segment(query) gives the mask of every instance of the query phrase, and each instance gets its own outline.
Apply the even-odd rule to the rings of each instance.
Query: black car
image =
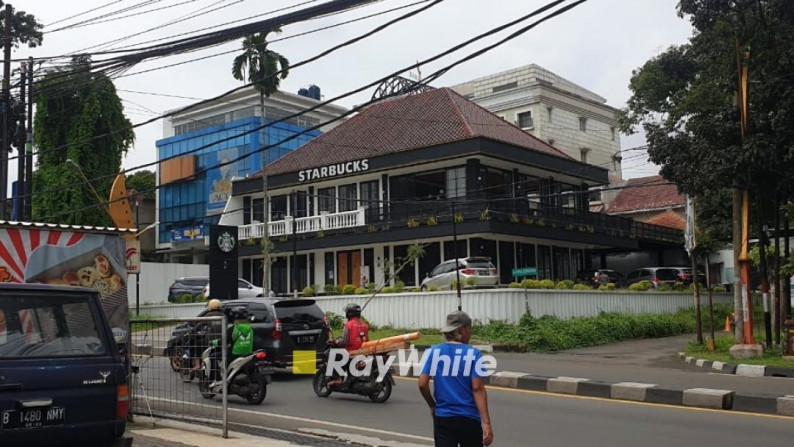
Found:
[[[207,286],[209,282],[209,277],[205,276],[197,276],[195,277],[182,277],[175,279],[173,283],[169,286],[168,297],[167,296],[168,302],[175,302],[177,297],[181,295],[190,294],[193,299],[203,293],[205,286]]]
[[[81,287],[2,283],[0,287],[0,445],[5,446],[95,446],[126,445],[132,439],[124,436],[128,407],[127,368],[100,302],[97,290]]]
[[[585,270],[579,271],[577,275],[577,282],[593,286],[595,288],[602,284],[613,283],[619,286],[624,286],[625,282],[625,277],[620,273],[616,271],[608,269],[589,269]]]
[[[328,319],[313,299],[292,299],[280,300],[268,298],[251,298],[225,301],[222,304],[222,309],[228,316],[228,311],[238,306],[245,307],[254,333],[254,349],[265,349],[268,360],[290,368],[293,364],[294,351],[315,351],[317,359],[322,353],[328,340],[330,329]],[[186,333],[194,328],[192,324],[186,323],[175,328],[167,344],[168,353],[173,362],[181,355]],[[205,308],[197,317],[203,316],[208,312]]]

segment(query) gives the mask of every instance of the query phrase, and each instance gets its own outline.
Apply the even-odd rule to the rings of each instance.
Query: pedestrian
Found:
[[[482,356],[481,352],[468,344],[472,331],[472,320],[466,312],[456,311],[447,315],[446,326],[442,329],[446,342],[431,347],[424,360],[418,384],[421,393],[430,408],[433,419],[435,447],[474,447],[489,446],[493,439],[485,387],[482,374],[476,367],[449,368],[447,364],[441,369],[439,358],[450,360],[452,365],[465,365],[467,359],[474,359],[473,365],[478,365]],[[430,390],[430,377],[433,377],[433,391]]]

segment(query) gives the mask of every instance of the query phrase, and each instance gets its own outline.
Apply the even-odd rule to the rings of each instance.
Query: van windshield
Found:
[[[316,304],[300,305],[291,305],[285,306],[281,303],[275,306],[277,316],[283,323],[293,323],[297,322],[308,323],[322,321],[324,316],[323,312]]]
[[[0,297],[0,358],[71,357],[96,356],[110,352],[97,327],[98,316],[90,304],[88,296],[62,296],[8,296]]]

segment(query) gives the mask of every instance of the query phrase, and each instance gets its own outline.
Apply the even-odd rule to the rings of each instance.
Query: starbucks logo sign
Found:
[[[232,234],[227,231],[225,231],[220,234],[217,243],[221,251],[228,253],[232,251],[235,247],[235,239]]]

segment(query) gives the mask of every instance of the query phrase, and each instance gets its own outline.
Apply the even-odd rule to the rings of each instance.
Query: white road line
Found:
[[[251,410],[232,408],[230,406],[229,411],[234,411],[244,413],[269,416],[270,417],[294,421],[326,425],[339,428],[399,437],[430,442],[434,442],[434,438],[401,433],[379,429],[375,429],[339,423],[307,418]],[[154,400],[172,403],[184,403],[184,401],[175,400],[156,397],[149,397],[149,400]],[[208,408],[217,408],[219,406],[195,403],[191,405]]]

